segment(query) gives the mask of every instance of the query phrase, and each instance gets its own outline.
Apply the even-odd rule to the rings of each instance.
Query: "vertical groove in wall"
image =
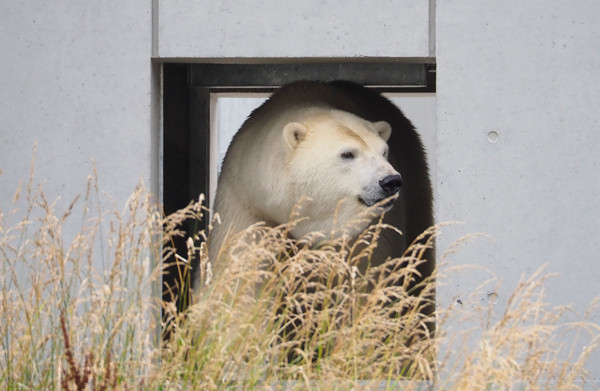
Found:
[[[436,0],[429,0],[429,57],[435,58],[436,52],[436,13]]]
[[[159,56],[159,48],[158,43],[159,35],[158,37],[159,29],[158,23],[159,21],[159,14],[158,16],[159,11],[158,7],[159,7],[158,0],[152,0],[152,8],[151,13],[152,19],[151,24],[152,22],[152,46],[151,51],[152,51],[151,55],[154,59]]]

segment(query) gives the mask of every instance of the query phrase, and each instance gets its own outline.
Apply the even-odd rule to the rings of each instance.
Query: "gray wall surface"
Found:
[[[27,180],[34,142],[38,144],[36,178],[46,180],[45,189],[49,200],[61,195],[67,205],[75,195],[85,189],[86,178],[91,172],[91,158],[97,163],[101,187],[122,203],[142,178],[149,187],[156,180],[157,168],[156,131],[151,122],[152,90],[151,65],[151,9],[147,1],[72,2],[63,0],[49,3],[34,1],[1,1],[0,46],[3,56],[0,66],[0,168],[4,173],[1,178],[0,201],[10,200],[19,180]]]
[[[466,295],[486,279],[491,277],[503,281],[498,296],[501,305],[520,278],[546,265],[545,272],[560,273],[545,290],[551,304],[570,304],[581,314],[600,293],[599,243],[597,237],[600,218],[600,128],[598,120],[600,101],[597,85],[600,80],[600,3],[593,1],[516,1],[489,2],[440,0],[436,2],[437,112],[438,121],[436,163],[438,179],[435,185],[437,221],[464,220],[460,232],[483,232],[493,240],[479,239],[463,248],[447,262],[481,265],[488,270],[453,275],[451,283],[442,288],[441,300]],[[592,360],[590,370],[595,380],[600,379],[600,358],[597,353]],[[444,248],[455,236],[450,234],[440,239],[440,248]],[[598,324],[600,318],[597,310],[591,318]],[[578,346],[574,353],[579,354],[585,346]]]
[[[594,0],[573,1],[545,0],[488,2],[467,0],[409,1],[294,1],[222,2],[202,0],[73,2],[60,0],[50,3],[2,0],[0,7],[0,47],[4,56],[0,64],[0,206],[7,209],[19,181],[27,179],[34,143],[38,143],[36,178],[44,180],[49,200],[61,196],[60,206],[66,208],[73,197],[83,191],[93,158],[97,163],[101,188],[122,205],[141,178],[158,195],[160,151],[160,96],[158,64],[162,61],[261,61],[261,57],[293,62],[297,58],[432,58],[437,62],[437,126],[435,153],[430,159],[436,173],[435,189],[437,221],[463,220],[465,224],[446,228],[438,246],[442,250],[463,233],[483,232],[493,239],[477,239],[446,260],[450,264],[476,264],[487,269],[454,274],[438,291],[441,305],[467,295],[486,279],[496,278],[505,282],[497,293],[499,309],[518,279],[547,264],[546,271],[562,274],[545,290],[551,304],[570,304],[580,312],[599,294],[598,223],[600,219],[600,132],[598,120],[600,71],[600,3]],[[600,379],[600,357],[595,356],[589,364],[594,379]]]
[[[506,299],[509,292],[524,273],[529,275],[547,263],[546,271],[560,273],[545,293],[552,304],[572,304],[581,313],[600,292],[599,242],[596,238],[600,219],[600,129],[598,118],[600,99],[596,86],[600,78],[600,3],[593,1],[572,2],[556,1],[504,1],[495,3],[467,1],[437,1],[436,52],[438,67],[438,103],[436,207],[438,221],[459,220],[467,222],[460,229],[465,232],[484,232],[494,240],[479,240],[461,250],[451,261],[488,267],[489,273],[471,274],[453,280],[453,294],[464,294],[490,276],[504,281],[499,297]],[[596,356],[594,375],[600,378],[600,363]],[[593,319],[600,322],[597,311]]]
[[[268,0],[223,2],[213,1],[173,0],[159,2],[158,7],[157,39],[158,55],[164,58],[207,58],[308,57],[429,57],[429,1],[385,0],[372,4],[360,0],[332,1],[311,0],[295,1]]]

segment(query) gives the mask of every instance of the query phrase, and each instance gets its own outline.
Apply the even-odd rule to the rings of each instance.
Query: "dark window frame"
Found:
[[[162,64],[163,86],[163,186],[162,190],[164,211],[167,215],[186,206],[202,194],[209,195],[210,155],[210,130],[211,94],[218,92],[272,92],[282,85],[297,80],[318,80],[323,81],[350,80],[382,92],[436,92],[436,69],[434,63],[390,61],[377,62],[323,62],[251,64],[167,63]],[[181,292],[179,279],[180,271],[174,266],[168,266],[163,280],[163,300],[171,300],[176,297],[180,309],[189,304],[189,290],[185,288]],[[184,228],[189,235],[207,227],[208,222],[205,217],[204,221],[187,221]],[[188,256],[184,238],[179,238],[174,242],[180,256]]]

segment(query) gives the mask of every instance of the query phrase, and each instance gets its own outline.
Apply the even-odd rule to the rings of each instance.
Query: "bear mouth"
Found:
[[[357,198],[359,202],[368,207],[370,207],[375,206],[376,208],[383,209],[390,209],[393,205],[395,201],[398,197],[397,193],[395,196],[377,199],[375,200],[368,200],[368,201],[359,196]]]

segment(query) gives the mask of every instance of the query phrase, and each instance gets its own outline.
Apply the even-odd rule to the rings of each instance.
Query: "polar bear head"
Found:
[[[305,210],[308,220],[296,230],[295,235],[315,230],[323,229],[324,220],[331,220],[336,212],[337,224],[345,224],[368,209],[372,214],[380,214],[390,209],[400,190],[403,179],[387,160],[388,148],[387,141],[391,134],[391,126],[385,121],[373,122],[367,121],[347,112],[335,110],[326,110],[308,115],[301,120],[287,123],[283,128],[283,141],[286,152],[284,175],[289,194],[295,203],[305,197],[312,200]]]

